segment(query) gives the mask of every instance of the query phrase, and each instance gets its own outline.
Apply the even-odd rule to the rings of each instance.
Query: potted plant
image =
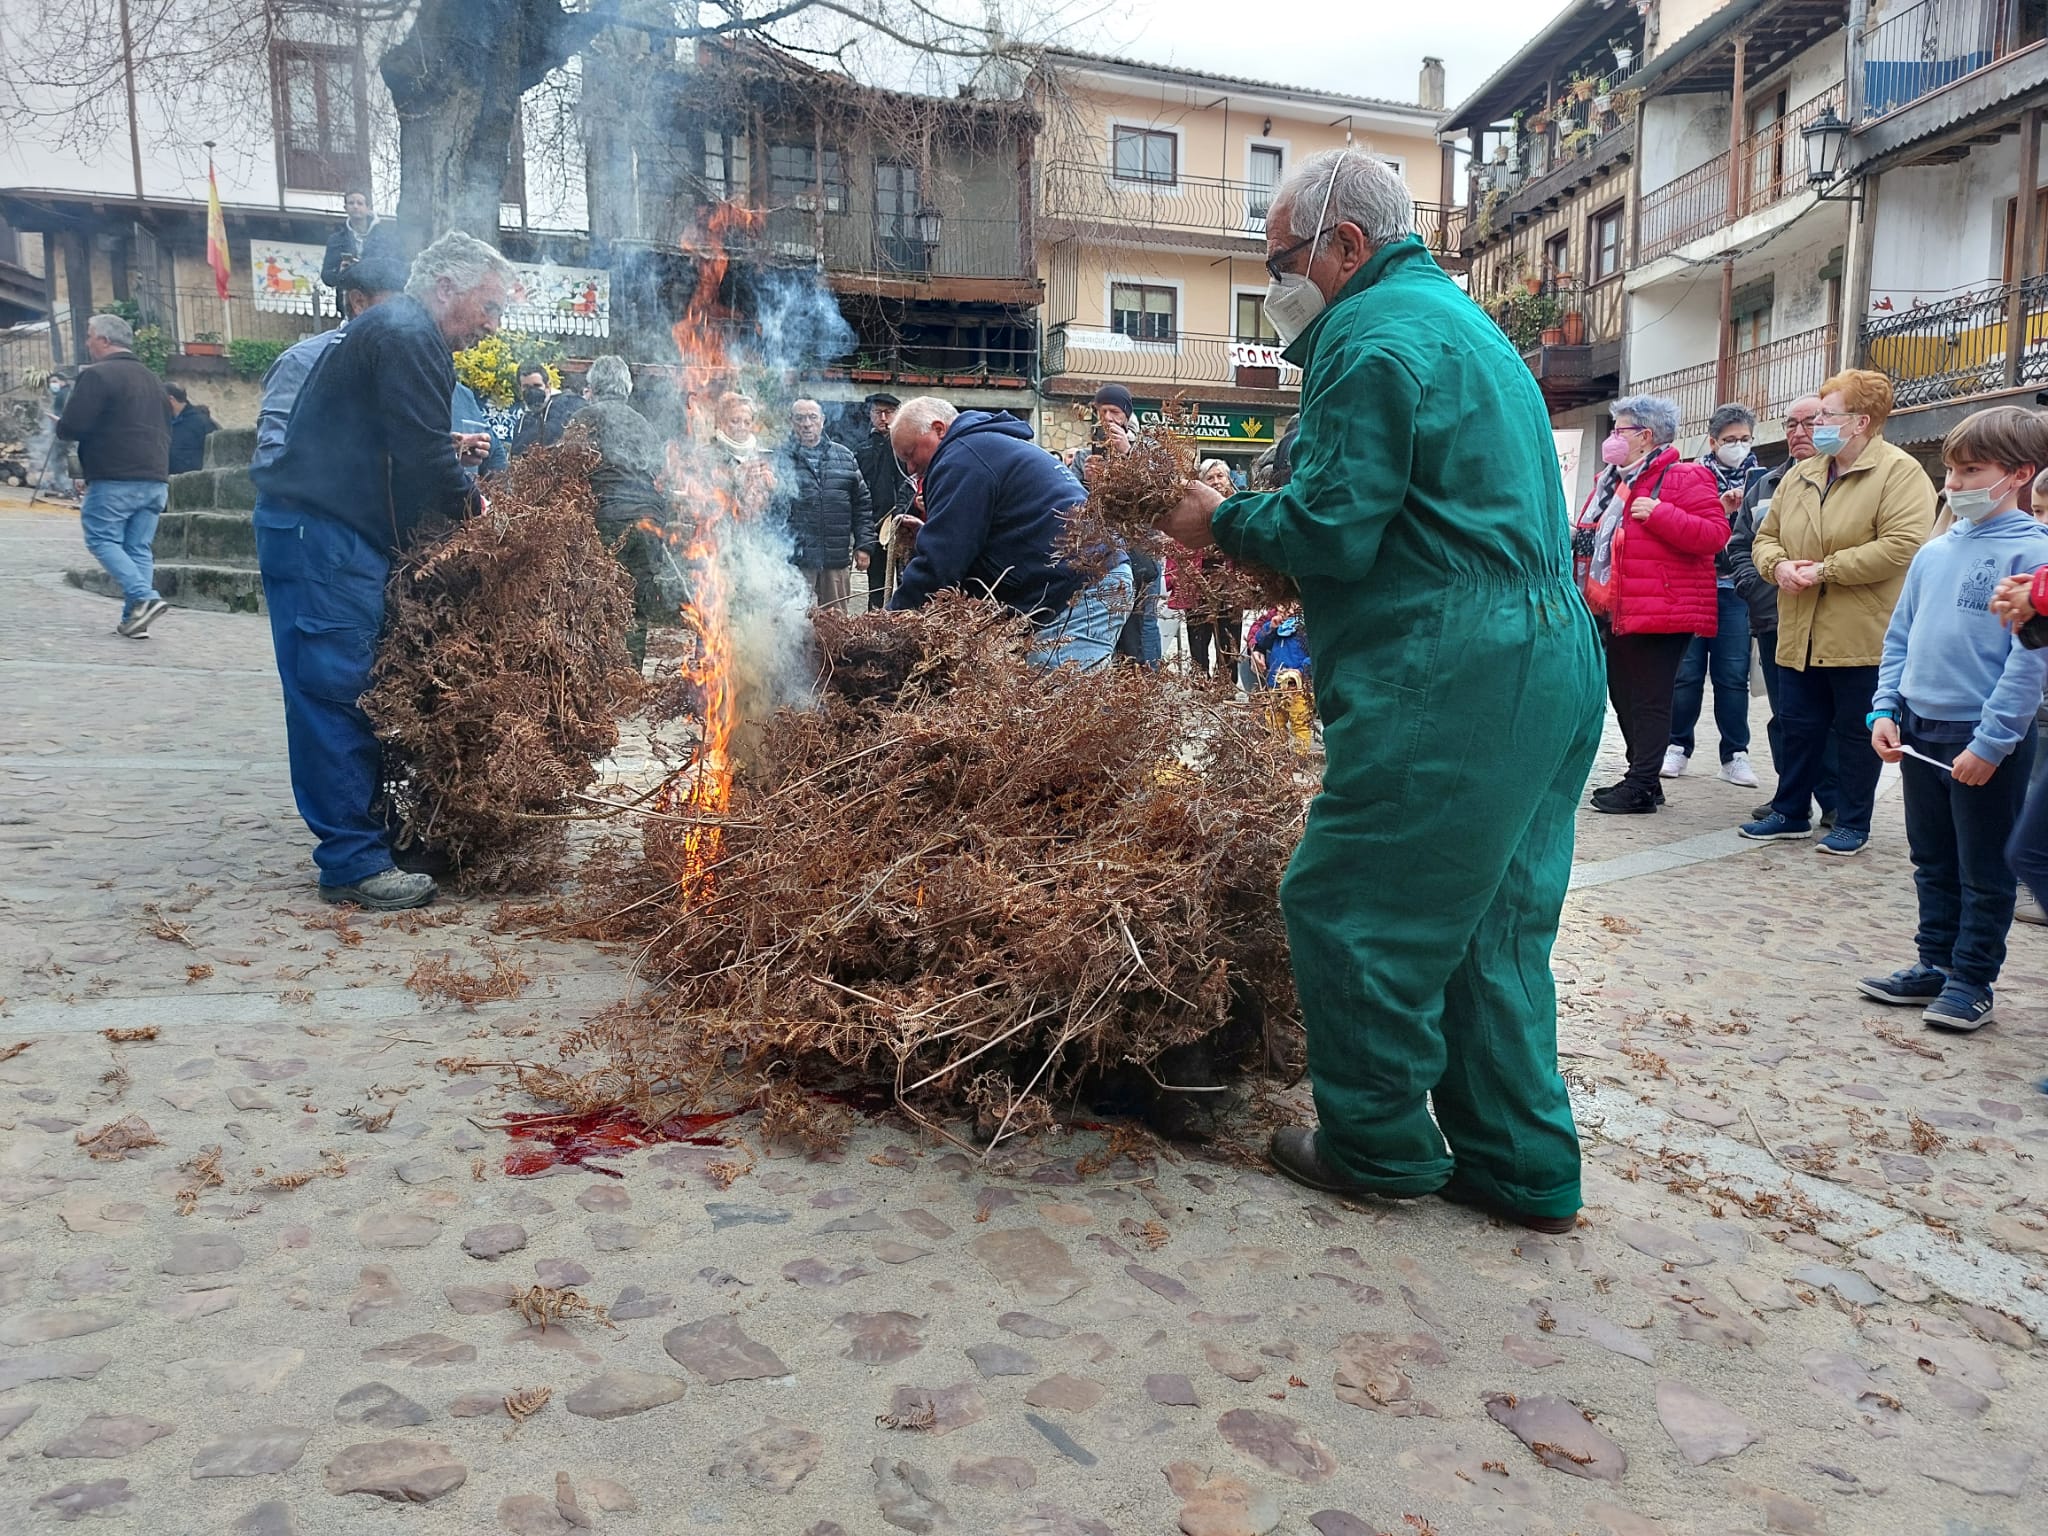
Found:
[[[1634,56],[1634,47],[1625,39],[1612,39],[1608,45],[1614,57],[1617,71],[1625,75],[1630,69]]]
[[[191,357],[220,357],[224,355],[224,347],[219,333],[210,331],[201,331],[193,334],[184,344],[183,350],[185,355]]]
[[[1544,347],[1556,347],[1564,344],[1565,333],[1561,326],[1546,326],[1539,333],[1539,343]]]
[[[1595,93],[1596,85],[1594,78],[1582,73],[1572,75],[1568,83],[1568,91],[1572,102],[1584,102],[1590,100]]]
[[[1598,82],[1591,102],[1592,110],[1595,115],[1604,115],[1610,110],[1612,103],[1612,81],[1604,76]]]

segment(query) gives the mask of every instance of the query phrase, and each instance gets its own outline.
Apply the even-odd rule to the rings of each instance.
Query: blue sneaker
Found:
[[[1921,1016],[1927,1025],[1946,1031],[1962,1033],[1972,1032],[1994,1018],[1994,998],[1991,988],[1951,979]]]
[[[1888,976],[1863,978],[1857,982],[1858,991],[1865,997],[1888,1004],[1917,1004],[1940,998],[1950,983],[1945,972],[1922,963],[1892,973]]]
[[[1738,827],[1739,836],[1753,840],[1782,840],[1805,839],[1812,835],[1811,821],[1805,820],[1794,820],[1774,810],[1759,819]]]
[[[1866,846],[1869,839],[1868,834],[1837,826],[1817,844],[1816,853],[1847,857],[1859,854]]]

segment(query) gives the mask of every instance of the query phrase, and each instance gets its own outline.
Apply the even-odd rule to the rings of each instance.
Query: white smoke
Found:
[[[792,539],[782,522],[772,514],[759,519],[728,519],[721,527],[715,562],[726,584],[736,710],[740,725],[762,722],[780,707],[813,703],[810,608],[812,589],[804,575],[791,563]]]

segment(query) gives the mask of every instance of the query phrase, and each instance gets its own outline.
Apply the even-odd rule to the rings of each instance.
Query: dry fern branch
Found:
[[[538,1327],[544,1332],[550,1324],[564,1322],[573,1317],[582,1317],[616,1331],[616,1325],[609,1319],[607,1307],[588,1301],[572,1290],[536,1284],[514,1295],[506,1304],[531,1326]]]
[[[322,1153],[321,1163],[314,1167],[265,1176],[260,1168],[254,1171],[260,1177],[257,1187],[271,1191],[287,1192],[299,1189],[319,1178],[344,1176],[348,1170],[348,1165],[342,1156],[336,1152],[329,1150]]]
[[[141,1115],[129,1114],[90,1133],[80,1131],[74,1137],[76,1144],[85,1149],[92,1160],[110,1162],[121,1161],[134,1151],[163,1144]]]
[[[472,1009],[482,1002],[504,1000],[519,995],[531,981],[530,973],[509,953],[486,941],[484,948],[490,966],[482,972],[465,971],[445,956],[426,956],[417,962],[405,985],[428,1003],[453,1001],[465,1009]]]
[[[159,1034],[159,1026],[150,1025],[124,1028],[108,1028],[100,1031],[104,1038],[115,1043],[127,1043],[156,1040]]]

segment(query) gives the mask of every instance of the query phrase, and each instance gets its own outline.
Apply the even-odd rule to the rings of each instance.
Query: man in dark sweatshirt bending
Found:
[[[376,809],[382,750],[358,701],[369,686],[391,564],[428,515],[465,516],[476,498],[449,427],[454,353],[497,331],[513,272],[502,256],[472,236],[454,231],[426,247],[412,267],[406,292],[360,315],[316,364],[294,403],[281,452],[253,475],[259,493],[253,521],[285,706],[290,770],[297,807],[318,842],[314,857],[323,898],[383,912],[424,905],[438,893],[432,877],[396,868],[387,830]]]
[[[1095,583],[1055,553],[1066,513],[1087,499],[1079,482],[1054,457],[1033,443],[1031,427],[1014,417],[975,410],[962,412],[934,397],[918,397],[898,408],[890,436],[898,461],[921,485],[925,522],[888,605],[895,611],[922,607],[938,590],[956,586],[991,596],[1031,619],[1037,632],[1029,660],[1046,671],[1070,662],[1089,672],[1107,666],[1134,599],[1130,566],[1122,558]]]

